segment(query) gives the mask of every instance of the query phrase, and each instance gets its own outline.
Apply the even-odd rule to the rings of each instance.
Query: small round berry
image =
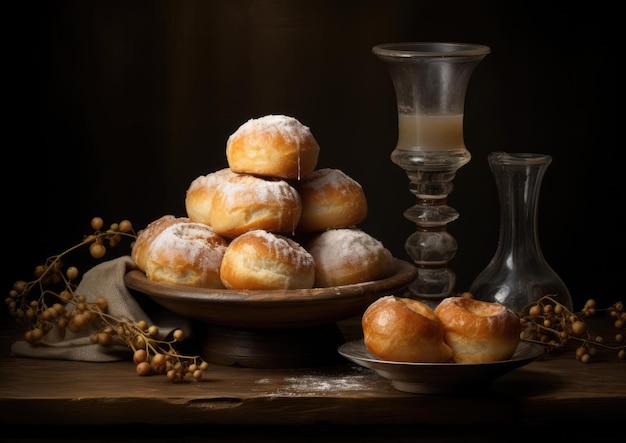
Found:
[[[13,288],[17,293],[21,293],[20,294],[24,292],[27,286],[27,282],[23,280],[19,280],[14,283]]]
[[[97,259],[102,258],[105,254],[106,253],[106,249],[104,245],[101,245],[96,243],[92,243],[89,248],[90,253],[93,258]]]
[[[119,224],[119,231],[126,233],[132,231],[132,223],[128,220],[122,220]]]
[[[78,268],[74,266],[69,266],[66,271],[66,275],[69,280],[73,280],[77,278],[79,274]]]
[[[146,350],[144,349],[137,349],[134,353],[133,357],[133,361],[137,364],[147,361],[147,359],[148,355]]]
[[[100,217],[93,217],[91,221],[91,226],[94,230],[98,231],[99,230],[103,227],[104,223],[103,219]]]
[[[581,336],[586,330],[586,324],[580,320],[576,320],[572,325],[572,334],[576,336]]]
[[[100,297],[95,300],[95,303],[101,311],[102,311],[106,310],[108,306],[108,302],[105,298],[101,297]]]
[[[102,332],[98,333],[98,342],[101,346],[105,346],[110,345],[112,341],[112,337],[111,334],[105,332]]]
[[[542,310],[540,305],[538,304],[534,305],[529,309],[529,315],[532,316],[537,316],[541,314]]]
[[[173,369],[171,369],[167,371],[167,376],[168,380],[173,381],[175,381],[177,378],[177,372]]]
[[[156,353],[152,358],[150,362],[152,366],[159,368],[165,368],[166,362],[166,355],[161,353]]]
[[[143,348],[146,346],[146,342],[145,338],[141,335],[138,335],[133,338],[133,345],[137,348]],[[123,335],[125,331],[123,331],[122,334],[117,333],[119,334],[117,335]]]
[[[32,329],[31,334],[31,340],[34,341],[38,341],[42,339],[44,334],[42,329],[38,327],[39,328],[36,328]]]
[[[145,361],[138,364],[137,363],[136,370],[137,374],[141,376],[145,376],[150,375],[151,371],[150,364]]]

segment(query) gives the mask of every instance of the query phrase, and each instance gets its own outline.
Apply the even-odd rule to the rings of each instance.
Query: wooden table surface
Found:
[[[0,441],[29,443],[46,439],[61,441],[72,435],[72,441],[109,441],[123,436],[124,441],[313,441],[337,439],[343,441],[503,441],[503,433],[510,442],[541,434],[557,427],[561,436],[588,437],[598,441],[614,432],[616,423],[621,423],[621,433],[626,415],[626,362],[612,354],[598,357],[592,363],[582,364],[574,358],[573,351],[550,355],[506,374],[478,392],[440,395],[411,394],[395,390],[389,381],[370,370],[342,360],[330,366],[293,369],[258,369],[213,365],[199,382],[172,383],[164,376],[138,377],[131,361],[97,363],[19,358],[10,355],[10,345],[21,333],[11,320],[3,318],[0,339],[0,420],[4,430],[13,429],[15,433]],[[360,337],[360,319],[355,318],[338,323],[347,341]]]

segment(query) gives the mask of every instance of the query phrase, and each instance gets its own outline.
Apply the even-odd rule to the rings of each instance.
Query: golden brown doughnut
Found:
[[[307,177],[316,167],[320,148],[308,127],[304,125],[295,118],[283,115],[268,115],[257,119],[250,119],[239,127],[227,140],[226,151],[227,160],[230,168],[233,172],[277,178],[299,180]]]
[[[208,174],[200,176],[193,180],[188,188],[185,198],[185,204],[187,215],[191,221],[209,224],[209,214],[211,210],[211,206],[214,193],[216,186],[223,181],[235,175],[229,168],[224,168]]]
[[[170,225],[158,234],[149,246],[145,273],[148,279],[155,282],[207,288],[223,288],[219,274],[222,259],[228,245],[227,241],[216,233],[212,228],[202,223],[189,222]]]
[[[435,312],[443,324],[445,341],[452,348],[454,361],[458,363],[480,363],[501,361],[511,359],[520,341],[521,325],[520,319],[517,314],[502,304],[482,301],[466,297],[449,297],[442,300],[439,305],[435,308]]]
[[[443,325],[430,307],[414,299],[396,297],[391,295],[379,298],[367,308],[362,317],[362,326],[365,347],[376,357],[386,361],[437,363],[451,361],[452,351],[444,341],[444,332]]]
[[[315,287],[328,287],[346,285],[376,280],[387,277],[393,272],[394,263],[392,254],[381,242],[365,232],[356,228],[342,228],[338,229],[332,229],[316,234],[307,245],[307,249],[315,259]]]
[[[358,224],[366,219],[368,210],[367,202],[364,191],[359,183],[339,169],[324,168],[315,171],[296,185],[302,201],[302,214],[297,230],[308,232],[322,231],[328,229],[350,227]]]
[[[271,290],[284,289],[309,289],[313,286],[315,275],[315,268],[312,256],[299,244],[289,238],[262,230],[253,230],[240,235],[232,241],[226,250],[221,265],[221,278],[225,287],[231,289]]]
[[[139,231],[136,239],[132,247],[131,253],[131,257],[139,269],[145,272],[148,258],[148,253],[149,247],[154,240],[163,230],[172,225],[178,223],[185,223],[190,222],[190,219],[186,217],[176,217],[172,215],[165,215],[148,224],[145,228]]]
[[[237,174],[225,180],[221,181],[215,188],[208,219],[209,224],[218,234],[232,239],[250,230],[260,229],[276,233],[289,234],[294,232],[299,221],[302,209],[300,197],[296,189],[284,180],[263,178],[245,174]]]

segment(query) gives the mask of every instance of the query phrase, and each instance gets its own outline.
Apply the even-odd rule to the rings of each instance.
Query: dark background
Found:
[[[466,290],[495,253],[499,223],[495,184],[485,158],[492,151],[547,153],[554,157],[542,185],[538,230],[545,257],[569,287],[577,309],[590,296],[606,304],[622,299],[623,226],[618,210],[622,202],[622,167],[617,157],[618,95],[622,89],[616,64],[622,59],[617,11],[596,4],[560,8],[548,1],[534,7],[527,2],[453,1],[113,1],[12,2],[3,18],[3,172],[5,260],[2,282],[7,291],[16,279],[30,279],[32,270],[48,256],[62,251],[90,232],[90,219],[97,214],[108,224],[129,218],[138,229],[164,214],[183,215],[185,191],[193,178],[226,166],[225,140],[246,120],[268,114],[290,114],[311,128],[321,147],[318,167],[339,167],[362,184],[369,201],[369,217],[361,227],[379,239],[398,257],[407,259],[403,242],[415,229],[401,214],[414,203],[404,172],[389,160],[398,135],[394,89],[385,66],[370,52],[373,45],[397,41],[450,41],[486,44],[493,50],[474,71],[466,96],[465,139],[473,159],[458,172],[449,202],[462,216],[447,227],[457,240],[460,249],[450,265],[458,277],[457,290]],[[85,260],[83,270],[95,263]],[[125,243],[119,253],[130,251]]]

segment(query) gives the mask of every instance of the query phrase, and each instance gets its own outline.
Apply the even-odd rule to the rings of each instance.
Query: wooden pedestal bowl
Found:
[[[336,322],[361,314],[370,304],[381,296],[393,294],[407,287],[417,276],[417,268],[411,263],[394,258],[395,265],[393,274],[386,279],[335,287],[292,290],[236,290],[199,288],[151,282],[140,270],[132,270],[125,275],[125,283],[127,287],[145,294],[161,306],[184,317],[202,322],[207,326],[206,339],[202,347],[202,355],[207,361],[218,364],[257,368],[293,368],[315,366],[335,362],[339,356],[336,348],[345,342]]]

